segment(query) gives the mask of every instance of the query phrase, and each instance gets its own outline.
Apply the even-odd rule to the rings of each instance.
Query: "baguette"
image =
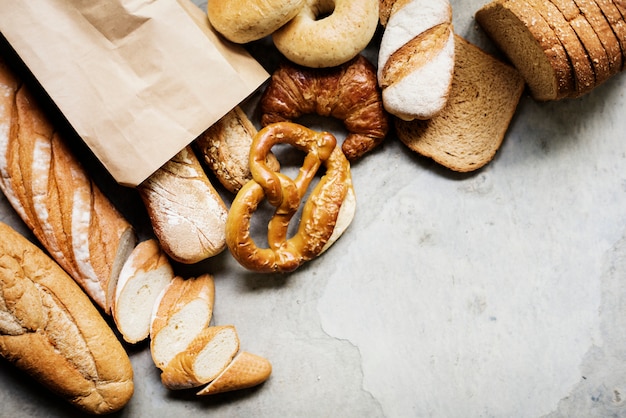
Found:
[[[155,239],[150,239],[138,244],[122,268],[117,285],[114,303],[112,309],[113,318],[118,330],[126,342],[136,344],[148,338],[154,304],[161,293],[171,282],[174,278],[174,273],[167,257],[163,252]]]
[[[121,267],[134,247],[136,240],[135,231],[102,193],[67,147],[57,131],[28,90],[4,62],[0,62],[0,155],[0,188],[10,203],[41,243],[52,256],[85,291],[106,314],[110,313],[117,280]]]
[[[225,249],[225,224],[228,211],[224,202],[209,180],[191,146],[187,146],[147,179],[137,187],[148,213],[156,236],[165,252],[176,261],[187,264],[196,263],[218,254]]]
[[[445,105],[450,91],[454,66],[454,33],[452,25],[452,9],[448,0],[411,0],[396,2],[392,4],[380,44],[377,75],[379,84],[381,88],[384,107],[389,113],[403,120],[430,119],[441,111]]]
[[[0,223],[0,326],[0,354],[32,377],[79,409],[90,414],[106,414],[120,410],[128,403],[134,392],[133,371],[128,356],[110,328],[86,295],[70,277],[50,258],[40,249],[4,223]]]
[[[454,171],[463,172],[474,171],[484,166],[492,160],[500,146],[515,112],[524,88],[524,81],[515,68],[501,62],[459,36],[456,36],[456,59],[455,70],[450,98],[444,110],[436,117],[427,121],[396,121],[396,129],[399,139],[412,150]]]

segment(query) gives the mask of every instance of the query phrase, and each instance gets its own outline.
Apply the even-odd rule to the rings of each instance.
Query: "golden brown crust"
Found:
[[[200,162],[194,153],[191,146],[187,146],[137,187],[139,193],[145,205],[155,233],[164,251],[173,259],[181,263],[192,264],[216,255],[225,249],[224,231],[227,209],[220,195],[211,183]]]
[[[218,121],[197,138],[194,145],[209,168],[224,187],[232,193],[237,193],[251,178],[248,162],[250,149],[253,138],[257,131],[255,127],[241,108],[237,106]],[[279,162],[271,152],[268,156],[268,164],[277,172],[280,168]]]
[[[250,164],[253,180],[247,183],[236,196],[229,212],[226,228],[226,242],[234,258],[246,268],[259,272],[289,272],[320,254],[333,233],[341,207],[352,185],[349,163],[337,145],[332,134],[316,132],[297,124],[286,122],[277,122],[264,127],[256,136],[252,147]],[[276,143],[287,143],[307,153],[302,167],[297,178],[293,180],[282,174],[274,172],[265,165],[265,156]],[[268,227],[268,248],[259,248],[251,237],[250,230],[251,218],[261,201],[266,198],[276,209],[275,215],[270,221]],[[311,180],[322,164],[326,167],[326,171],[304,205],[298,230],[294,236],[287,238],[287,229],[291,219],[298,209]]]
[[[383,108],[381,93],[378,86],[375,68],[367,59],[360,55],[342,66],[320,69],[313,69],[299,66],[284,61],[273,74],[270,82],[261,99],[261,123],[264,127],[274,122],[292,121],[306,114],[318,114],[322,116],[329,116],[342,120],[349,133],[342,145],[342,149],[347,158],[352,161],[359,158],[379,145],[387,135],[389,127],[389,117]]]
[[[0,305],[3,319],[0,323],[0,353],[7,359],[83,411],[94,414],[111,413],[124,407],[133,394],[133,373],[129,358],[114,334],[95,307],[69,276],[42,251],[5,224],[0,223],[0,282]]]
[[[0,88],[3,92],[1,121],[9,128],[0,135],[0,187],[11,204],[34,234],[53,257],[106,313],[110,312],[119,269],[134,246],[135,236],[131,226],[114,207],[89,177],[29,92],[4,64],[0,62]]]

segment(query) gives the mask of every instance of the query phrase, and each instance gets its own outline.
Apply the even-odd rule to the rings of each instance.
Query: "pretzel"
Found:
[[[243,186],[233,201],[226,221],[226,242],[234,258],[245,268],[258,272],[289,272],[315,257],[325,250],[337,223],[341,207],[352,188],[350,165],[333,135],[326,132],[317,132],[293,122],[278,122],[269,125],[260,130],[255,137],[250,151],[250,170],[253,178]],[[295,179],[270,169],[266,163],[266,157],[273,146],[280,143],[285,143],[307,153],[298,175]],[[269,248],[259,248],[250,235],[251,217],[265,198],[276,209],[268,224],[267,242]],[[302,200],[312,180],[322,165],[327,170],[310,194],[302,209],[301,220],[296,233],[287,239],[289,223],[299,208]]]

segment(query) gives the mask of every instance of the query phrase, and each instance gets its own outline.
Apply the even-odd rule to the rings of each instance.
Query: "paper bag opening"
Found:
[[[205,13],[189,0],[109,0],[105,2],[94,2],[90,0],[49,0],[44,2],[0,2],[0,30],[5,37],[77,133],[118,183],[128,186],[137,186],[204,131],[258,88],[270,75],[241,46],[229,44],[214,32]]]

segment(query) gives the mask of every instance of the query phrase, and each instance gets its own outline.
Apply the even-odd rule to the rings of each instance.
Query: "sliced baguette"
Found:
[[[457,35],[456,40],[456,62],[451,94],[446,106],[440,115],[428,121],[408,121],[396,120],[396,131],[401,141],[412,150],[435,161],[452,170],[462,172],[474,171],[490,162],[500,147],[523,92],[524,82],[517,70],[503,63]]]
[[[198,335],[186,349],[177,354],[163,369],[161,380],[165,387],[171,390],[180,390],[194,388],[209,383],[227,368],[239,350],[239,339],[235,327],[231,325],[224,326],[214,326],[206,328]]]
[[[148,338],[149,334],[153,308],[159,295],[171,282],[174,278],[174,273],[167,257],[155,239],[150,239],[139,243],[122,268],[117,285],[112,312],[115,323],[120,333],[126,342],[136,344]]]
[[[241,351],[233,360],[224,371],[209,384],[196,394],[200,396],[205,395],[210,395],[249,388],[259,385],[269,379],[272,371],[272,366],[270,362],[263,357],[245,351]]]
[[[183,279],[179,276],[175,277],[156,300],[150,326],[150,347],[153,360],[156,366],[162,369],[179,353],[185,350],[193,340],[209,326],[211,320],[215,297],[215,289],[213,277],[207,273],[196,278]]]
[[[545,19],[535,10],[520,2],[498,1],[492,1],[477,11],[475,15],[476,20],[489,36],[504,53],[524,78],[533,97],[539,101],[556,100],[568,97],[576,91],[574,72],[564,45]],[[592,68],[588,62],[590,74]]]

